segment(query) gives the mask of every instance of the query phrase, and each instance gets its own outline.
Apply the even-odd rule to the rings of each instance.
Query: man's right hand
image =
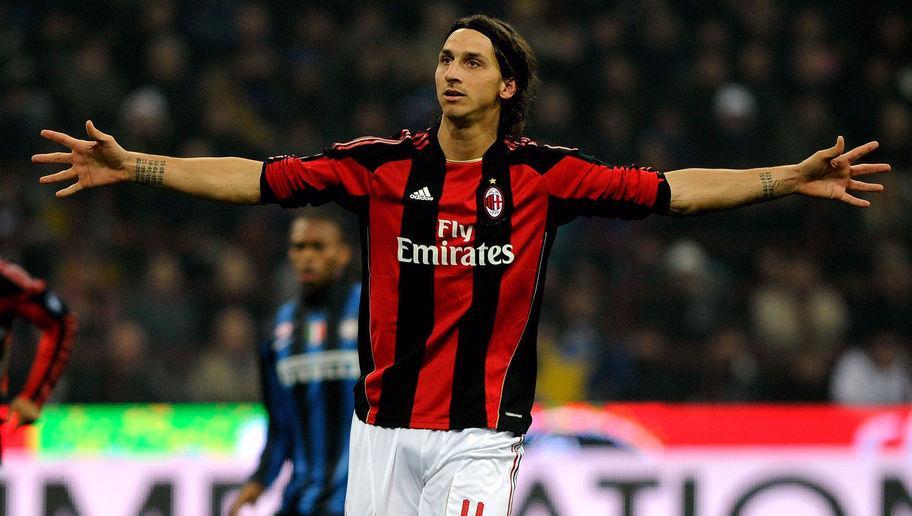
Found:
[[[26,425],[34,423],[40,415],[41,408],[34,402],[26,398],[20,397],[16,397],[10,404],[9,412],[10,416],[8,420],[14,429]]]
[[[113,137],[98,130],[91,121],[86,121],[86,132],[92,140],[80,140],[66,134],[49,130],[41,130],[41,136],[66,147],[71,151],[32,155],[32,163],[47,163],[68,164],[71,168],[52,174],[42,176],[38,181],[43,184],[51,184],[76,179],[74,183],[56,193],[56,197],[66,197],[83,189],[129,181],[133,176],[128,163],[130,154],[117,143]]]
[[[241,489],[238,495],[232,503],[228,511],[229,516],[237,516],[242,506],[255,503],[265,489],[263,485],[254,481],[248,481]]]

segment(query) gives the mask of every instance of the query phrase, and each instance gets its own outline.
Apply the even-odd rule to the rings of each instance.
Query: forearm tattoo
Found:
[[[137,158],[135,169],[135,180],[137,183],[155,186],[159,186],[163,184],[163,178],[165,170],[165,161],[140,158]]]
[[[775,198],[774,187],[774,183],[771,172],[761,172],[760,177],[762,185],[762,198],[765,200],[770,200]]]

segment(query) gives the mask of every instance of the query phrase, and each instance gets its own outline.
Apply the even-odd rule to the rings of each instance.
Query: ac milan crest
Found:
[[[494,186],[490,186],[485,192],[483,201],[486,212],[493,219],[497,219],[502,214],[504,205],[504,198],[502,193],[498,187]]]

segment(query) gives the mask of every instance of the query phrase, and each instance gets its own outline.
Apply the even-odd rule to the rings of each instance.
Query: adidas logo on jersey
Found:
[[[426,186],[416,191],[409,196],[412,199],[424,201],[433,201],[434,199],[429,190]]]

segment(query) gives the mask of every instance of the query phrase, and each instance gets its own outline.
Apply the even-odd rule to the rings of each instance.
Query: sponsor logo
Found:
[[[483,198],[484,207],[488,215],[493,219],[497,219],[502,214],[504,205],[504,198],[502,193],[497,186],[490,186],[486,191]]]
[[[356,350],[334,350],[293,355],[279,360],[276,365],[276,369],[280,382],[286,386],[323,381],[342,380],[356,380],[359,376],[359,367],[358,354]]]
[[[433,201],[434,199],[429,190],[426,186],[412,193],[409,198],[416,200],[425,201]]]
[[[417,244],[405,237],[397,237],[397,258],[399,262],[429,265],[457,265],[468,266],[507,265],[512,263],[515,259],[512,244],[489,246],[483,243],[476,247],[451,246],[446,240],[442,241],[440,246]]]
[[[403,237],[397,237],[397,258],[399,262],[429,265],[457,265],[473,267],[477,266],[500,265],[507,265],[513,263],[515,257],[512,244],[498,245],[488,245],[483,243],[475,247],[472,240],[474,229],[472,225],[465,225],[453,220],[440,219],[438,223],[437,238],[453,238],[456,245],[445,239],[440,241],[440,245],[428,245],[415,243],[411,239]]]

